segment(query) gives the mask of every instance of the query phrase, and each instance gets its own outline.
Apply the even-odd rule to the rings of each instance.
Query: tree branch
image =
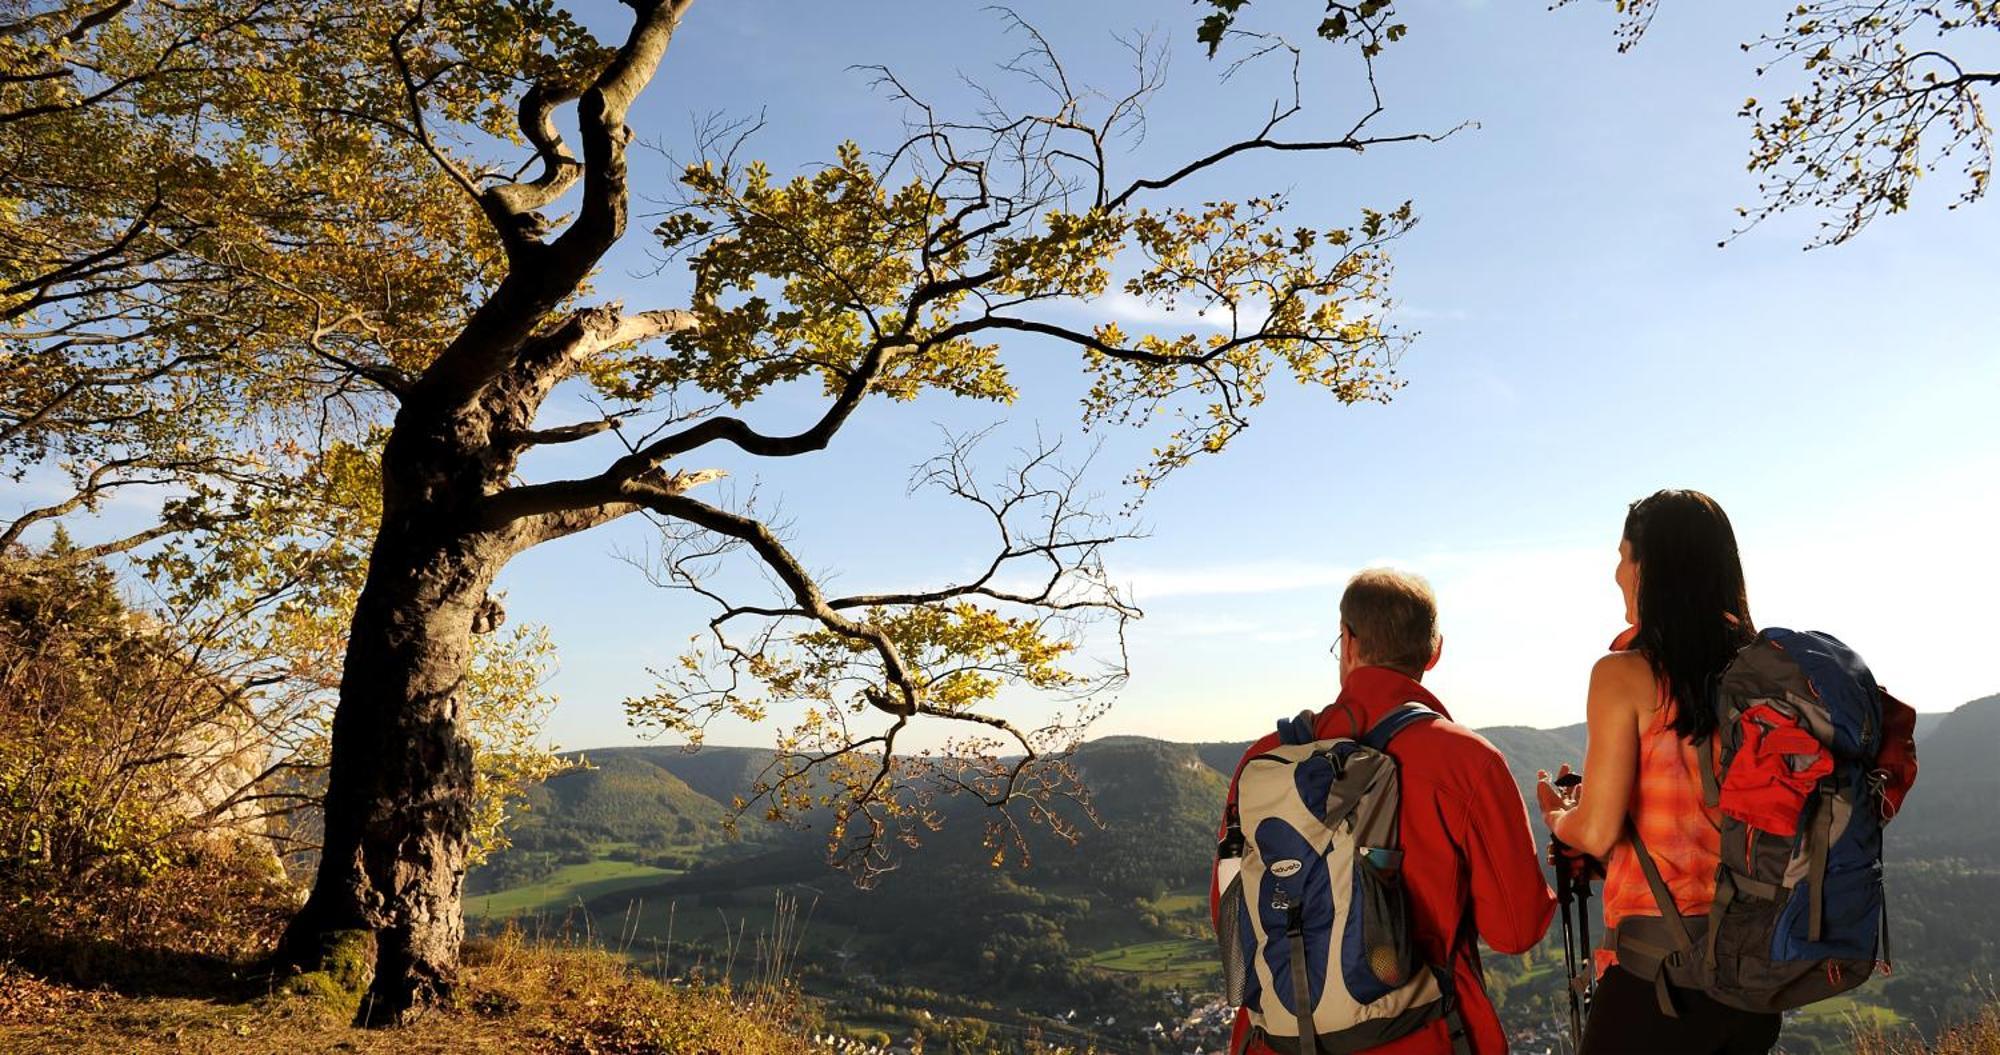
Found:
[[[730,441],[746,452],[767,457],[793,456],[825,448],[863,399],[889,357],[892,345],[877,341],[860,367],[850,374],[844,388],[816,423],[802,432],[786,436],[770,436],[758,432],[741,419],[727,416],[709,418],[625,455],[595,477],[517,486],[489,496],[485,504],[486,523],[497,527],[516,518],[595,507],[610,502],[632,500],[628,487],[669,460],[716,441]]]
[[[582,177],[584,165],[568,150],[554,123],[554,113],[557,107],[580,97],[581,91],[576,86],[536,84],[521,96],[517,110],[519,126],[523,135],[534,148],[543,167],[540,175],[531,182],[511,182],[489,188],[483,193],[490,213],[508,217],[507,225],[525,238],[539,238],[540,221],[526,219],[565,194]]]
[[[871,695],[868,701],[877,708],[906,717],[921,708],[917,685],[897,647],[882,630],[853,620],[829,606],[817,583],[764,522],[714,507],[664,488],[637,487],[637,501],[646,508],[747,544],[791,593],[798,606],[812,618],[841,636],[870,645],[882,659],[887,680],[901,697],[898,701]]]
[[[1399,135],[1372,137],[1346,137],[1334,140],[1314,141],[1281,141],[1260,137],[1231,144],[1204,157],[1188,163],[1165,177],[1136,179],[1124,190],[1109,200],[1108,206],[1114,208],[1124,205],[1140,192],[1166,189],[1199,172],[1240,154],[1261,150],[1284,152],[1309,152],[1344,150],[1359,153],[1372,146],[1413,142],[1440,143],[1468,125],[1461,125],[1442,133],[1411,133]]]
[[[629,106],[654,75],[681,17],[693,0],[627,0],[637,14],[627,40],[593,84],[580,97],[578,110],[584,151],[584,197],[577,217],[552,245],[533,250],[525,261],[533,267],[515,266],[475,312],[459,335],[439,354],[413,389],[413,399],[446,408],[469,402],[514,363],[539,322],[580,287],[602,256],[623,234],[630,197],[625,152],[630,133],[623,123]]]

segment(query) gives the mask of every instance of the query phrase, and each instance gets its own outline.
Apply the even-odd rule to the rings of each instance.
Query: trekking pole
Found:
[[[1566,983],[1564,987],[1568,997],[1571,1045],[1571,1052],[1579,1050],[1585,1011],[1579,990],[1577,967],[1577,936],[1574,923],[1578,917],[1572,910],[1575,903],[1574,887],[1567,870],[1568,847],[1551,836],[1550,858],[1557,870],[1556,887],[1561,923]]]
[[[1588,913],[1590,892],[1588,867],[1576,858],[1570,848],[1552,835],[1550,858],[1557,872],[1557,894],[1562,917],[1566,979],[1569,1009],[1571,1052],[1580,1052],[1584,1024],[1591,996],[1594,992],[1594,969]],[[1572,772],[1564,775],[1554,783],[1567,794],[1582,783],[1581,773]],[[1583,964],[1584,977],[1579,978],[1579,959]]]
[[[1591,879],[1590,872],[1586,869],[1577,876],[1578,889],[1575,895],[1577,910],[1578,928],[1581,936],[1582,956],[1584,964],[1584,987],[1581,996],[1583,1011],[1587,1016],[1594,993],[1596,978],[1594,952],[1591,936],[1589,903],[1591,896],[1590,883]]]

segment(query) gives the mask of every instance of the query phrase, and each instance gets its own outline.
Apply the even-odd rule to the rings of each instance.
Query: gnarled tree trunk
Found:
[[[623,501],[529,511],[494,508],[524,450],[537,444],[566,442],[600,432],[609,422],[535,432],[536,416],[550,389],[595,352],[686,326],[686,312],[653,312],[625,318],[616,305],[559,313],[622,233],[627,220],[626,110],[652,77],[690,0],[625,0],[635,13],[629,37],[588,85],[537,84],[521,99],[521,128],[545,164],[542,178],[479,190],[479,203],[507,251],[509,272],[420,376],[393,385],[402,404],[382,460],[383,514],[351,628],[332,736],[322,857],[312,894],[286,933],[278,956],[296,966],[319,967],[354,931],[372,934],[376,948],[374,980],[356,1018],[364,1025],[399,1024],[435,1001],[450,985],[463,935],[461,898],[472,813],[473,751],[461,725],[460,691],[472,654],[471,636],[495,625],[486,592],[511,556],[539,543],[625,515],[639,507]],[[550,243],[537,213],[580,181],[584,192],[573,222]],[[582,164],[563,145],[550,119],[555,106],[576,100],[583,150]]]
[[[481,496],[480,457],[451,443],[407,438],[408,431],[427,432],[405,414],[385,453],[384,517],[353,620],[333,727],[322,855],[313,893],[286,935],[284,954],[294,963],[312,963],[343,932],[373,931],[376,943],[376,978],[360,1014],[375,1024],[396,1021],[433,1001],[447,984],[464,934],[460,907],[473,797],[473,751],[462,726],[459,690],[469,666],[474,632],[492,629],[487,590],[514,550],[506,534],[477,530],[474,505]]]

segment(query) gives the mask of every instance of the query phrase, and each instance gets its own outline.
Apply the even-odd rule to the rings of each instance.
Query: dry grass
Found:
[[[2000,1004],[1988,1004],[1975,1020],[1945,1031],[1933,1041],[1928,1042],[1907,1033],[1885,1035],[1880,1033],[1858,1035],[1853,1049],[1856,1055],[2000,1055]]]
[[[57,986],[0,964],[0,1052],[129,1055],[163,1052],[238,1055],[317,1052],[369,1053],[498,1052],[544,1055],[790,1055],[807,1051],[802,1004],[786,989],[747,994],[661,986],[600,949],[530,943],[513,934],[468,946],[462,982],[454,1003],[399,1031],[359,1029],[320,1001],[280,992],[233,1000],[179,996],[132,996]]]

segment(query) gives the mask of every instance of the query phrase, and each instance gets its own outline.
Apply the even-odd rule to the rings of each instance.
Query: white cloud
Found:
[[[1199,596],[1264,594],[1343,586],[1357,569],[1352,567],[1300,562],[1265,561],[1126,570],[1117,576],[1129,585],[1134,600],[1141,605],[1164,599]]]
[[[1196,638],[1227,635],[1251,635],[1266,632],[1266,624],[1256,620],[1230,615],[1199,617],[1184,615],[1168,616],[1148,616],[1143,622],[1144,633],[1149,637],[1162,638]]]
[[[1284,644],[1317,639],[1325,636],[1325,629],[1319,625],[1281,624],[1237,615],[1200,615],[1178,612],[1173,614],[1147,617],[1140,625],[1140,631],[1149,639],[1173,639],[1180,646],[1190,639],[1217,638],[1243,640],[1266,644]]]
[[[1185,301],[1172,310],[1122,291],[1116,291],[1081,305],[1122,321],[1152,327],[1198,327],[1227,332],[1239,323],[1244,331],[1251,331],[1262,324],[1265,312],[1261,305],[1246,304],[1237,309],[1233,321],[1231,309],[1219,303],[1201,309]]]

